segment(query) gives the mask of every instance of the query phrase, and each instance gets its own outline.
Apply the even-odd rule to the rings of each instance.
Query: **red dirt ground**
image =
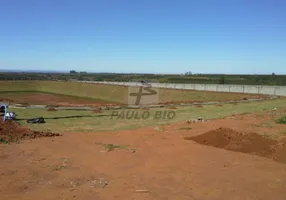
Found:
[[[286,152],[281,151],[286,145],[286,141],[279,142],[275,140],[268,138],[262,136],[256,133],[244,133],[238,132],[229,128],[220,127],[218,129],[204,133],[204,134],[193,137],[186,137],[185,140],[192,140],[201,144],[208,145],[233,151],[247,153],[275,159],[277,161],[286,164],[286,160],[285,158]]]
[[[238,115],[210,121],[188,125],[184,122],[172,125],[162,126],[163,131],[150,127],[138,130],[105,132],[99,133],[70,133],[54,138],[41,138],[33,140],[24,140],[19,144],[0,144],[0,185],[1,199],[10,200],[18,199],[29,200],[79,199],[88,200],[92,199],[109,200],[115,199],[158,200],[168,199],[173,200],[267,200],[271,199],[280,200],[286,200],[286,164],[261,156],[250,154],[254,152],[263,152],[260,147],[266,147],[276,144],[273,154],[282,156],[278,159],[286,156],[285,135],[279,134],[278,145],[275,141],[263,138],[255,133],[267,133],[275,135],[285,130],[285,125],[278,125],[274,124],[270,127],[263,127],[263,123],[267,122],[275,116],[275,111],[266,114]],[[125,149],[115,149],[109,152],[104,152],[104,147],[96,143],[130,145],[130,148],[135,148],[136,152],[130,152]],[[196,140],[185,140],[186,137],[191,137]],[[207,140],[207,145],[199,144]],[[190,126],[191,130],[181,129]],[[232,151],[237,149],[246,153]],[[250,144],[253,140],[255,140],[255,144]],[[226,135],[220,135],[221,131]]]
[[[31,94],[21,94],[20,99],[21,100],[16,100],[13,98],[7,98],[5,99],[1,98],[0,101],[7,101],[13,103],[36,105],[41,105],[60,106],[105,106],[110,105],[108,106],[117,105],[119,104],[111,104],[102,100],[90,99],[88,99],[73,97],[63,95],[59,95],[40,93],[33,93]]]
[[[8,120],[4,122],[2,122],[0,124],[0,140],[2,143],[17,142],[20,140],[27,139],[33,139],[43,137],[50,137],[59,136],[61,135],[57,133],[47,132],[34,131],[28,128],[20,126],[17,122]],[[2,117],[1,120],[2,121]]]

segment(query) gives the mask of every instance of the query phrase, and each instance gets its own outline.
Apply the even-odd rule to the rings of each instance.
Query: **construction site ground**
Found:
[[[230,200],[244,200],[248,199],[257,200],[286,200],[286,129],[284,124],[278,124],[273,120],[285,114],[286,109],[282,104],[277,109],[273,103],[273,109],[268,109],[260,112],[235,114],[197,122],[182,120],[176,123],[143,127],[135,130],[87,131],[79,131],[65,132],[62,136],[47,134],[40,138],[24,137],[16,142],[11,141],[0,145],[0,188],[1,198],[6,200],[19,199],[27,200],[36,199],[50,200],[59,199],[80,199],[87,200],[94,199],[109,200],[113,199],[160,200],[166,199],[175,200]],[[5,136],[7,126],[16,132],[25,125],[6,123],[0,126],[1,137]],[[195,109],[208,109],[204,107]],[[222,109],[218,105],[216,109]]]

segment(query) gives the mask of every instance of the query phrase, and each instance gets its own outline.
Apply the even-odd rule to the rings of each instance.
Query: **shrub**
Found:
[[[280,124],[286,124],[286,115],[285,115],[281,117],[276,121],[276,122]]]

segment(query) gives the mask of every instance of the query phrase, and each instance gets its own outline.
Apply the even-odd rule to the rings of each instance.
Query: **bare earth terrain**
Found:
[[[104,132],[100,133],[67,133],[59,137],[47,137],[28,140],[23,140],[19,143],[0,144],[0,187],[1,199],[10,200],[15,199],[43,199],[47,200],[62,199],[78,199],[89,200],[94,199],[109,200],[113,199],[160,200],[166,199],[179,200],[248,200],[252,199],[259,200],[286,200],[286,173],[285,126],[265,123],[275,115],[275,111],[262,114],[235,115],[221,119],[189,124],[185,122],[157,127],[150,127],[137,130]],[[264,132],[271,133],[264,136]],[[6,126],[2,124],[1,130]]]
[[[53,94],[34,92],[23,93],[19,92],[20,93],[6,93],[1,95],[6,98],[0,98],[0,101],[6,101],[12,103],[16,103],[30,105],[42,105],[61,106],[95,106],[110,105],[114,105],[110,103],[110,102],[98,99],[91,99],[79,97],[69,96],[65,95]]]

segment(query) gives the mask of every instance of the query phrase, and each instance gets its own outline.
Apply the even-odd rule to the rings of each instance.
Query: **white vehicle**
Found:
[[[16,119],[16,113],[14,112],[7,112],[5,116],[6,118],[7,119],[12,120]]]

